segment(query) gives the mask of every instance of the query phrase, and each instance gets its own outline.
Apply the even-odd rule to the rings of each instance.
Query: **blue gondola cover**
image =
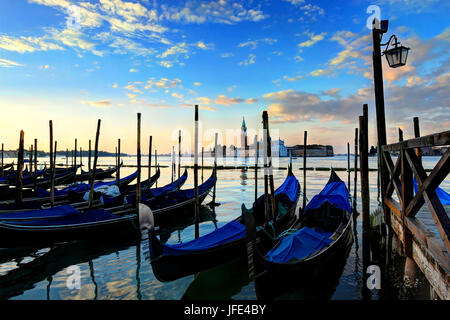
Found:
[[[8,219],[23,220],[30,219],[63,217],[73,214],[79,213],[72,205],[60,205],[62,206],[57,206],[53,208],[28,211],[8,213],[0,214],[0,220],[10,220]]]
[[[328,202],[334,205],[335,207],[351,212],[351,206],[349,200],[349,195],[347,187],[344,182],[340,180],[336,175],[334,179],[332,175],[332,177],[327,184],[319,194],[314,196],[306,206],[304,210],[313,209],[319,208],[323,203]]]
[[[318,229],[314,230],[307,227],[304,227],[292,235],[282,238],[278,245],[271,250],[266,255],[266,259],[275,263],[286,263],[293,259],[299,260],[309,256],[314,252],[319,250],[329,245],[332,241],[330,237],[332,233],[323,231]]]
[[[443,205],[450,205],[450,194],[446,192],[446,191],[439,187],[435,190],[438,197]],[[416,179],[414,179],[414,186],[415,194],[417,194],[418,190],[418,184]]]
[[[232,221],[228,223],[212,232],[201,237],[185,243],[176,244],[172,245],[165,244],[163,254],[166,255],[176,255],[185,254],[190,252],[201,251],[207,250],[217,246],[223,244],[236,240],[244,238],[246,234],[245,226],[240,223],[236,221]]]

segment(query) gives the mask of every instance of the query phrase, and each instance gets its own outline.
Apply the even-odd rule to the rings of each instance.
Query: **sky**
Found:
[[[389,20],[389,29],[383,41],[394,33],[403,45],[411,48],[406,67],[390,69],[383,56],[383,65],[388,143],[398,142],[398,128],[403,128],[405,139],[413,138],[413,117],[419,116],[422,135],[448,130],[450,126],[450,59],[449,2],[436,0],[377,0],[321,1],[299,0],[259,1],[133,0],[1,0],[0,5],[0,142],[5,144],[5,149],[17,149],[20,129],[25,131],[25,145],[27,149],[37,137],[39,150],[49,150],[49,120],[53,121],[54,135],[60,149],[73,148],[75,137],[82,149],[87,150],[89,138],[94,141],[97,119],[102,119],[99,149],[113,152],[120,137],[122,152],[136,154],[136,113],[142,113],[142,150],[148,149],[148,136],[153,135],[153,146],[160,153],[168,153],[178,141],[178,131],[182,130],[183,150],[192,150],[194,105],[199,104],[201,125],[200,142],[206,150],[214,146],[214,133],[219,132],[219,144],[231,144],[226,133],[238,136],[243,116],[251,134],[258,133],[262,126],[262,111],[268,110],[271,129],[289,146],[303,143],[303,131],[308,130],[308,143],[332,145],[336,153],[346,153],[348,141],[353,146],[355,128],[364,103],[369,105],[369,145],[376,145],[376,132],[372,64],[372,41],[367,22],[375,16]]]

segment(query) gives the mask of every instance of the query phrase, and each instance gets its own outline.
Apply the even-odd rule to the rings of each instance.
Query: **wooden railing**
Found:
[[[439,198],[436,193],[436,189],[450,172],[450,147],[446,150],[429,175],[427,175],[421,161],[420,149],[426,147],[436,147],[450,145],[450,130],[439,133],[399,142],[381,147],[381,164],[388,173],[389,180],[384,182],[387,187],[384,191],[384,203],[397,217],[402,226],[400,239],[408,256],[411,252],[411,242],[413,238],[420,240],[423,244],[438,255],[443,254],[440,249],[433,250],[430,240],[430,232],[419,226],[415,216],[423,206],[426,203],[448,254],[450,251],[450,220]],[[394,165],[390,152],[400,152]],[[414,195],[414,177],[418,184],[418,190]],[[395,190],[399,201],[392,198]],[[448,256],[441,257],[448,260]]]

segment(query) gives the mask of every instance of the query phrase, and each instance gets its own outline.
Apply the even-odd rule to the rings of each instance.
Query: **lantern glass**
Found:
[[[406,64],[408,53],[409,48],[402,46],[398,47],[396,47],[385,51],[384,53],[386,57],[388,63],[391,68],[395,68],[403,66]]]

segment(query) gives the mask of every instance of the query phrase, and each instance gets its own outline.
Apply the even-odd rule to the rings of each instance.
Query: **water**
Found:
[[[171,282],[163,283],[156,279],[146,254],[147,242],[117,239],[113,242],[105,242],[100,239],[87,242],[74,242],[32,252],[17,253],[15,258],[0,262],[0,298],[15,299],[48,299],[53,300],[70,299],[122,299],[136,300],[161,299],[165,300],[190,299],[231,299],[254,300],[256,296],[253,283],[247,281],[245,262],[239,261],[231,261],[225,265]],[[221,204],[216,209],[216,223],[208,219],[200,224],[200,235],[205,234],[240,215],[242,202],[250,207],[254,199],[254,170],[237,170],[218,170],[218,177],[216,202]],[[336,282],[315,288],[299,288],[284,295],[281,299],[309,299],[320,298],[346,300],[362,299],[362,271],[361,216],[358,216],[356,229],[359,235],[351,248],[341,274],[336,278]],[[307,171],[307,198],[309,199],[321,190],[329,178],[330,171]],[[422,283],[411,293],[402,292],[401,274],[397,283],[389,284],[396,289],[388,298],[401,299],[428,298],[426,284]],[[343,156],[337,156],[330,158],[308,158],[307,167],[347,168],[347,158]],[[193,225],[167,232],[168,244],[194,239]],[[163,166],[157,186],[163,186],[171,181],[171,157],[158,157],[158,163]],[[371,199],[371,211],[377,208],[377,172],[372,170],[369,174]],[[67,285],[73,272],[72,266],[79,267],[81,279],[79,289],[69,289]],[[293,159],[293,172],[302,184],[302,158]],[[275,188],[284,181],[287,171],[274,169]],[[424,168],[433,168],[438,159],[433,157],[423,157]],[[234,165],[246,164],[244,159],[227,159],[225,164],[220,158],[218,164]],[[259,170],[258,193],[263,194],[263,171]],[[189,177],[184,188],[193,187],[193,171],[189,169]],[[99,164],[115,164],[114,158],[100,158]],[[123,157],[124,164],[135,164],[137,160],[133,157]],[[136,168],[122,168],[121,177],[132,173]],[[347,171],[336,171],[343,181],[347,183]],[[377,168],[376,158],[369,158],[369,168]],[[446,179],[440,186],[446,190],[450,190],[450,180]],[[279,167],[287,167],[289,159],[279,159]],[[420,217],[428,225],[433,226],[431,217]],[[205,169],[203,173],[204,181],[210,176],[211,170]],[[212,165],[213,158],[204,158],[205,165]],[[191,159],[183,159],[182,164],[192,165]],[[147,168],[142,170],[142,179],[147,178]],[[358,174],[358,208],[360,208],[359,179]],[[398,270],[392,270],[392,279],[396,279]],[[351,191],[352,195],[354,176],[352,171],[351,180]],[[372,298],[381,299],[380,295],[375,292]],[[253,164],[253,159],[249,159],[247,164]],[[147,164],[147,160],[144,156],[142,163]],[[204,203],[209,202],[212,198],[208,197]],[[396,257],[400,264],[402,257]],[[200,182],[202,173],[200,169],[199,176]],[[59,162],[66,163],[62,157]]]

